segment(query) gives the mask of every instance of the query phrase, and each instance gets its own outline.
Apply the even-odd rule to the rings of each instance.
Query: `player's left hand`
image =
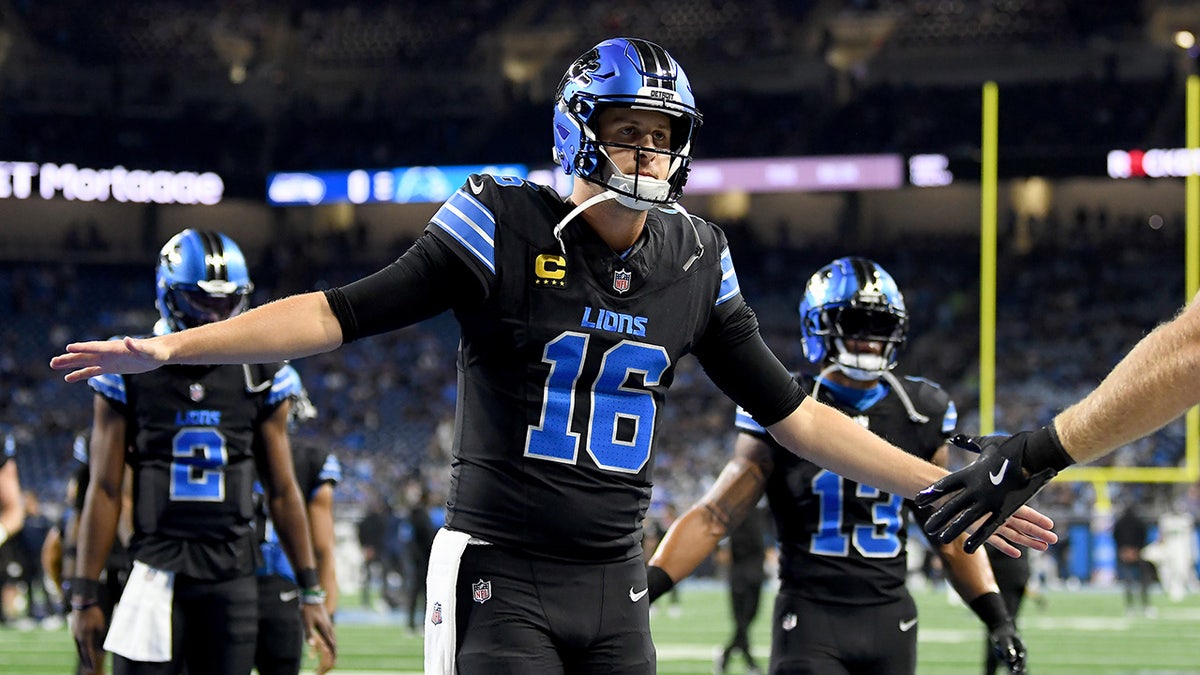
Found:
[[[333,625],[328,613],[322,603],[301,603],[301,610],[307,641],[317,649],[318,653],[327,652],[331,668],[336,659],[336,640]],[[326,658],[322,656],[322,663]]]
[[[1023,466],[1027,439],[1032,432],[1022,432],[1013,436],[997,435],[975,438],[959,435],[950,439],[955,445],[979,453],[979,458],[959,471],[949,474],[919,493],[915,501],[918,506],[929,506],[946,497],[925,523],[926,532],[943,544],[948,544],[965,531],[972,531],[963,548],[969,553],[975,551],[1004,525],[1008,525],[1002,537],[1018,543],[1027,543],[1012,534],[1034,535],[1033,539],[1041,539],[1036,533],[1024,529],[1009,519],[1057,474],[1057,469],[1045,468],[1033,473],[1027,472]]]
[[[1027,651],[1016,629],[1015,625],[1010,622],[989,633],[988,637],[990,647],[999,662],[1004,663],[1012,674],[1026,674],[1026,663]]]

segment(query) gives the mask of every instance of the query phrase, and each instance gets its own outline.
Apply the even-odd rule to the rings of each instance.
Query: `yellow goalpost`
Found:
[[[996,289],[998,196],[998,88],[996,82],[986,82],[983,87],[981,202],[980,312],[980,390],[979,395],[980,433],[986,435],[995,432],[996,340]],[[1200,479],[1200,408],[1192,408],[1185,416],[1186,432],[1185,461],[1181,467],[1105,467],[1081,466],[1066,470],[1057,480],[1095,483],[1099,506],[1107,507],[1107,483],[1190,483]],[[1186,301],[1195,296],[1200,287],[1200,175],[1190,175],[1185,178],[1186,195],[1185,273]],[[1190,75],[1186,83],[1186,144],[1189,149],[1200,149],[1200,76]]]

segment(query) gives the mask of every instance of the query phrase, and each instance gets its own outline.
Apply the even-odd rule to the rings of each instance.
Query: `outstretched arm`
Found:
[[[939,506],[927,522],[926,531],[945,544],[970,527],[976,532],[967,540],[968,551],[978,545],[980,536],[988,535],[1018,507],[1028,501],[1063,469],[1076,462],[1096,459],[1129,442],[1152,433],[1200,402],[1200,390],[1194,385],[1200,375],[1200,297],[1184,308],[1177,316],[1142,338],[1093,392],[1058,415],[1050,424],[1037,430],[975,438],[954,438],[953,443],[980,453],[978,460],[924,489],[916,500],[918,504]]]
[[[1200,379],[1200,295],[1170,321],[1161,325],[1141,339],[1091,394],[1058,415],[1054,421],[1063,448],[1077,461],[1084,462],[1102,456],[1121,446],[1156,431],[1200,402],[1200,388],[1196,384]]]
[[[52,358],[51,368],[70,371],[63,377],[68,383],[107,373],[134,373],[145,372],[167,364],[204,364],[263,363],[293,359],[329,351],[339,346],[343,337],[340,325],[322,292],[310,292],[272,302],[232,318],[175,333],[149,338],[84,342],[67,345],[66,353]]]
[[[762,441],[748,434],[738,433],[733,457],[701,500],[694,505],[671,525],[649,563],[650,567],[662,570],[671,581],[665,587],[660,575],[652,571],[650,577],[659,576],[660,580],[656,587],[651,589],[651,602],[674,584],[689,576],[702,561],[715,550],[721,540],[744,519],[763,495],[767,477],[773,469],[770,448]]]
[[[808,397],[794,412],[767,429],[779,442],[793,452],[829,470],[861,483],[911,499],[926,486],[946,475],[947,471],[897,448],[836,410]],[[1019,558],[1020,552],[1011,542],[1041,550],[1056,542],[1058,537],[1051,531],[1054,523],[1051,519],[1028,507],[1020,507],[998,530],[999,536],[989,535],[989,543],[1007,555]]]

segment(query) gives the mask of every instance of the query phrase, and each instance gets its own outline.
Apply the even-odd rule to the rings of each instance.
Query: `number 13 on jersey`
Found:
[[[596,465],[604,469],[626,473],[639,473],[650,458],[657,404],[648,388],[657,385],[670,364],[666,350],[660,346],[623,340],[604,352],[594,381],[580,381],[590,341],[587,334],[569,331],[562,333],[546,345],[542,361],[550,365],[543,392],[541,417],[538,426],[528,426],[525,448],[526,457],[572,464],[577,463],[581,432],[570,429],[576,404],[587,405],[586,449]],[[631,386],[629,375],[641,373],[643,387]],[[579,401],[585,392],[588,400]]]

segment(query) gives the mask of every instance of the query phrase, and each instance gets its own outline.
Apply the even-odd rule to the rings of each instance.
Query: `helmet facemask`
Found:
[[[800,314],[803,352],[811,363],[834,368],[853,380],[870,382],[878,379],[896,366],[900,350],[907,338],[908,316],[903,297],[891,276],[873,261],[852,257],[837,259],[809,278],[799,310]]]
[[[894,368],[897,362],[897,352],[904,341],[906,318],[891,311],[889,307],[874,308],[846,306],[828,309],[823,312],[822,322],[828,327],[825,336],[827,359],[849,378],[860,381],[872,381],[878,379],[886,372]],[[880,346],[878,351],[868,347],[866,343]]]

